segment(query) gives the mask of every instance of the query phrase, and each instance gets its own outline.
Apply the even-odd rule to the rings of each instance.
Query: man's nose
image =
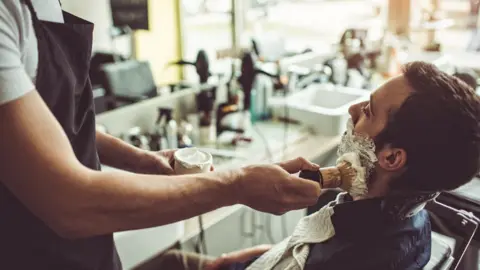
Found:
[[[354,124],[355,124],[358,119],[358,115],[359,107],[358,109],[359,104],[355,104],[350,106],[348,111],[351,117]]]

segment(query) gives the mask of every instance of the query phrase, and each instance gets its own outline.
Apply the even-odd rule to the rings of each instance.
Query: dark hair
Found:
[[[406,171],[395,181],[391,188],[418,191],[435,191],[452,190],[468,182],[478,173],[480,165],[480,98],[471,87],[459,79],[442,72],[432,65],[424,62],[411,62],[404,67],[403,73],[413,92],[397,110],[391,113],[389,120],[385,128],[376,138],[376,145],[380,148],[387,144],[404,149],[407,154],[407,164]]]
[[[454,76],[465,82],[466,84],[475,89],[477,88],[477,76],[474,70],[468,69],[464,69],[462,70],[458,70],[452,75]]]

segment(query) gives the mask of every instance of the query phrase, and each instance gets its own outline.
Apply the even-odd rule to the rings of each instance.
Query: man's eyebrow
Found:
[[[373,101],[372,103],[373,99],[371,94],[370,96],[369,105],[371,114],[374,116]]]

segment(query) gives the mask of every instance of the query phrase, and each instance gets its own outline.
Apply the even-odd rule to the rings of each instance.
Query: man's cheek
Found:
[[[369,129],[371,128],[371,124],[369,120],[364,117],[361,117],[356,121],[354,123],[352,119],[353,125],[353,130],[355,134],[369,135]]]
[[[371,129],[367,126],[362,126],[364,127],[354,128],[353,133],[354,135],[365,138],[366,139],[374,141],[374,137],[375,137]]]

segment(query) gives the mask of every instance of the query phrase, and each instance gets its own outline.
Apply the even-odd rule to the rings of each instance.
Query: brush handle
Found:
[[[315,171],[305,170],[301,170],[299,176],[301,178],[311,180],[318,183],[323,187],[324,181],[323,182],[323,177],[319,170]]]

